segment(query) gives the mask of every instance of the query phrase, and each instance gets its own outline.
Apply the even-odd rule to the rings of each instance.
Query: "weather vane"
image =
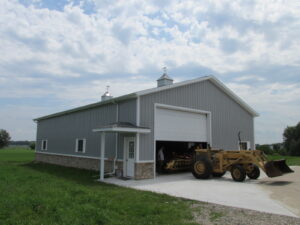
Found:
[[[163,68],[164,74],[167,74],[167,67],[165,65]]]

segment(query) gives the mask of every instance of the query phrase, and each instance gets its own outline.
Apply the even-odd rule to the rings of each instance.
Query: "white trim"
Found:
[[[40,150],[43,151],[47,151],[48,147],[48,140],[46,139],[42,139],[41,142],[41,146]],[[46,147],[44,149],[44,141],[46,143]]]
[[[146,128],[130,128],[116,127],[112,127],[110,128],[104,128],[94,129],[91,131],[96,132],[116,132],[133,133],[150,133],[151,131],[150,129]]]
[[[140,134],[138,133],[136,133],[136,153],[135,162],[139,162],[139,151],[140,147],[139,149],[140,139]]]
[[[126,159],[125,144],[125,140],[126,136],[124,136],[123,139],[123,150],[122,148],[123,154],[123,177],[126,177],[126,172],[127,174],[126,167]]]
[[[104,172],[105,166],[105,159],[104,161],[105,153],[105,132],[101,132],[101,145],[100,154],[100,158],[99,173],[100,181],[104,181],[104,176],[105,170]]]
[[[123,150],[124,155],[123,166],[123,175],[124,177],[128,177],[127,172],[127,165],[128,159],[127,161],[128,152],[126,152],[130,149],[128,147],[126,150],[126,144],[125,144],[127,140],[133,140],[134,142],[134,147],[135,151],[134,154],[135,160],[134,158],[134,163],[136,163],[136,137],[134,136],[126,136],[124,137]],[[134,173],[132,177],[133,179],[135,176],[135,167],[134,169]]]
[[[137,163],[154,163],[154,161],[152,160],[141,160],[139,161],[135,162]]]
[[[75,152],[80,153],[85,153],[86,151],[86,138],[76,138],[75,143]],[[79,140],[83,140],[83,151],[78,151],[78,144]]]
[[[179,111],[190,112],[196,113],[207,114],[211,113],[210,111],[206,111],[192,108],[181,107],[177,106],[164,104],[156,103],[155,102],[155,107],[163,108],[167,109],[171,109]]]
[[[241,150],[240,145],[240,143],[246,143],[247,145],[247,149],[246,150],[252,149],[251,148],[251,144],[250,146],[251,142],[249,141],[240,141],[242,142],[238,141],[238,149]]]
[[[207,143],[211,145],[209,146],[212,146],[212,137],[211,118],[211,112],[209,111],[202,110],[190,108],[182,107],[171,105],[156,103],[154,103],[154,126],[153,133],[154,139],[153,137],[154,145],[154,150],[153,148],[154,154],[154,160],[153,158],[154,166],[154,179],[156,176],[156,126],[156,120],[157,108],[162,108],[180,111],[196,113],[202,114],[206,114],[207,116],[207,130],[208,128],[207,137]]]
[[[235,101],[246,110],[253,116],[255,116],[256,117],[260,115],[253,109],[244,101],[215,77],[211,75],[209,76],[202,77],[195,79],[189,80],[173,84],[160,87],[137,92],[136,93],[137,96],[141,96],[150,94],[162,91],[171,89],[182,86],[200,82],[204,81],[209,80],[212,82]]]
[[[82,158],[96,159],[98,160],[102,158],[97,157],[88,156],[80,155],[64,154],[59,153],[43,152],[38,151],[35,153],[42,154],[54,155],[65,156],[73,157]],[[104,160],[111,161],[113,161],[109,158],[104,158]],[[122,159],[117,159],[117,161],[121,162],[124,160]]]
[[[256,150],[255,135],[255,120],[254,122],[255,118],[253,118],[253,150]]]
[[[154,144],[153,142],[154,150],[153,148],[154,155],[153,153],[154,157],[153,160],[154,162],[153,171],[154,169],[153,174],[154,176],[152,177],[156,178],[156,117],[157,109],[156,104],[158,103],[155,103],[154,106],[153,125],[153,140]]]
[[[207,131],[208,137],[208,144],[210,144],[210,147],[213,148],[212,135],[212,124],[211,120],[212,122],[212,117],[211,112],[209,112],[205,115],[207,115],[207,125],[208,133]]]
[[[140,126],[140,97],[137,97],[137,101],[136,114],[136,118],[137,126]]]
[[[139,162],[140,144],[140,134],[138,133],[136,133],[136,155],[135,162]],[[137,126],[140,126],[140,97],[137,97],[136,108],[136,120]]]

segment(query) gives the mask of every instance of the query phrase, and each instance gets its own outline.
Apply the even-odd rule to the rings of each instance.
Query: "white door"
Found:
[[[135,154],[135,138],[133,137],[126,137],[124,138],[125,156],[126,163],[125,167],[126,171],[126,176],[129,177],[134,177],[134,172]]]
[[[202,113],[185,111],[172,109],[163,108],[157,107],[155,117],[155,132],[156,140],[171,141],[176,141],[199,142],[208,142],[207,133],[207,114]]]

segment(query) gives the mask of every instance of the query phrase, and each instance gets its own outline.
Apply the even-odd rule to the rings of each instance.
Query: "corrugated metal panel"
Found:
[[[46,139],[48,140],[48,148],[47,152],[64,154],[79,155],[98,157],[100,156],[100,147],[101,142],[99,133],[92,132],[91,130],[117,121],[117,108],[119,109],[118,116],[120,121],[125,122],[129,122],[136,124],[135,118],[136,114],[136,100],[128,100],[123,102],[117,103],[120,105],[112,104],[104,105],[99,107],[71,113],[66,115],[51,118],[39,121],[37,128],[37,151],[40,151],[41,147],[41,140]],[[114,157],[116,149],[116,134],[108,133],[106,136],[106,153],[105,157],[111,158]],[[76,153],[75,150],[76,138],[86,138],[86,153]],[[123,139],[119,134],[118,142],[120,145],[118,148],[118,152],[119,158],[123,158],[123,150],[122,146]]]
[[[121,102],[118,104],[119,112],[119,122],[129,122],[135,125],[136,125],[136,99],[131,99],[133,100],[129,100]]]
[[[153,160],[154,154],[154,132],[154,104],[159,103],[208,111],[211,111],[212,121],[212,147],[216,148],[231,149],[237,149],[238,145],[238,131],[242,131],[241,139],[251,141],[251,148],[254,147],[253,117],[245,110],[217,87],[211,81],[205,81],[197,83],[191,84],[184,86],[147,95],[141,96],[140,103],[140,125],[148,127],[152,130],[150,134],[140,136],[140,160]]]
[[[135,125],[136,125],[136,106],[137,102],[136,99],[132,99],[130,100],[124,101],[118,104],[118,110],[119,112],[118,117],[118,121],[121,122],[129,122]],[[129,135],[130,136],[134,135],[132,134],[118,134],[118,159],[123,159],[124,147],[124,137]]]

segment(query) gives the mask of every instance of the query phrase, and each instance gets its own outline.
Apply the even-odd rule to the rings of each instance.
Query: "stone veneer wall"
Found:
[[[152,163],[135,163],[135,179],[139,180],[140,179],[147,179],[154,178],[154,163],[150,162]]]
[[[99,171],[99,167],[100,163],[99,159],[87,158],[83,158],[71,156],[65,156],[61,155],[49,154],[40,153],[36,152],[35,156],[35,160],[41,162],[69,167],[79,168],[83,169]],[[113,161],[111,160],[105,160],[105,172],[110,172],[112,171]],[[117,161],[117,166],[122,169],[123,162],[121,162]]]
[[[36,152],[35,156],[35,160],[39,162],[43,162],[46,163],[59,165],[69,167],[79,168],[83,169],[99,171],[99,163],[100,165],[99,159],[89,158],[85,158],[70,156],[59,155],[43,153]],[[147,179],[154,178],[154,164],[152,163],[135,163],[135,176],[134,178],[138,180],[143,179]],[[123,174],[123,162],[117,160],[116,165],[116,174]],[[112,171],[113,161],[111,160],[105,160],[105,174],[106,172],[110,172]]]

